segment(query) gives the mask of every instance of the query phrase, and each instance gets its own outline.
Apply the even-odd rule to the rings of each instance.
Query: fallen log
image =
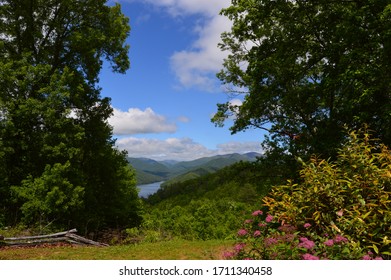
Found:
[[[32,236],[28,236],[14,237],[4,238],[5,241],[19,241],[24,240],[39,239],[56,237],[61,236],[66,236],[67,233],[75,233],[78,231],[75,229],[71,229],[71,230],[52,234],[44,235]]]
[[[12,237],[5,238],[0,242],[0,246],[31,246],[49,243],[49,244],[58,243],[63,243],[65,242],[73,244],[82,245],[90,245],[104,247],[110,246],[108,244],[97,242],[83,237],[75,234],[78,231],[75,229],[70,229],[72,230],[45,235],[32,236]]]
[[[67,237],[77,242],[79,242],[83,244],[88,244],[96,246],[106,247],[110,245],[107,244],[98,242],[79,236],[71,233],[66,235]]]

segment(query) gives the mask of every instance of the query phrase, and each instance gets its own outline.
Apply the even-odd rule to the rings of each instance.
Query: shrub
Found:
[[[364,253],[361,248],[352,248],[347,238],[339,234],[332,236],[325,234],[323,236],[315,234],[309,229],[313,226],[307,222],[300,231],[296,226],[288,224],[282,224],[276,220],[273,216],[268,213],[266,214],[262,211],[258,210],[253,213],[253,217],[245,221],[242,228],[237,232],[238,240],[232,251],[225,252],[225,257],[229,259],[245,259],[296,260],[300,259],[307,260],[332,259],[359,259],[364,257]]]
[[[326,258],[335,259],[362,258],[366,253],[366,258],[389,258],[391,254],[391,241],[389,237],[391,230],[391,153],[387,147],[371,139],[369,133],[364,129],[357,132],[351,132],[345,145],[339,152],[337,160],[333,163],[327,160],[323,160],[313,157],[309,163],[303,163],[303,167],[300,172],[301,182],[297,183],[290,181],[285,185],[272,188],[271,193],[263,199],[263,204],[268,213],[263,222],[255,219],[252,223],[246,223],[251,228],[243,228],[240,244],[247,244],[242,250],[234,252],[236,258],[248,257],[274,259],[278,258],[287,259],[307,259]],[[281,227],[292,227],[292,232],[285,232]],[[245,229],[247,234],[243,235]]]

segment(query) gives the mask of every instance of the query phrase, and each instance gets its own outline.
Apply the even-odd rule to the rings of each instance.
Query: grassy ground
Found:
[[[68,246],[41,248],[0,248],[0,260],[216,260],[223,259],[222,255],[225,250],[230,249],[232,245],[232,241],[223,241],[219,240],[213,241],[193,241],[176,240],[154,243],[144,243],[132,245],[127,245],[104,247],[92,247]]]

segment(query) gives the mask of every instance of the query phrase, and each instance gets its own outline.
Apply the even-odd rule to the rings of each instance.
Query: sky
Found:
[[[130,20],[131,31],[127,42],[130,46],[129,55],[132,67],[124,74],[112,73],[108,65],[104,65],[100,78],[101,95],[110,98],[115,113],[108,121],[113,127],[114,138],[119,149],[128,151],[128,157],[145,157],[157,160],[192,160],[197,158],[221,154],[255,152],[262,152],[260,144],[263,139],[263,131],[252,129],[232,135],[229,129],[230,121],[223,128],[217,127],[210,121],[217,108],[217,103],[224,103],[231,100],[226,88],[215,76],[222,68],[223,59],[228,55],[218,48],[221,33],[230,29],[231,24],[226,17],[219,15],[221,9],[229,6],[231,0],[117,0],[110,3],[119,2],[122,7],[122,11]],[[242,102],[238,99],[234,99],[235,105]]]

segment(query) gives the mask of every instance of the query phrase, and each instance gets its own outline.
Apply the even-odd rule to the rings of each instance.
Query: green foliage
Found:
[[[231,30],[222,34],[221,49],[230,53],[224,63],[224,67],[218,75],[222,82],[235,93],[243,95],[243,103],[240,107],[230,103],[218,104],[218,111],[212,120],[218,125],[223,125],[225,120],[234,118],[232,133],[243,131],[250,127],[262,128],[271,134],[266,143],[269,148],[277,149],[282,154],[288,154],[301,157],[306,160],[313,154],[334,158],[343,141],[344,136],[343,125],[347,124],[350,129],[357,129],[366,122],[386,146],[391,144],[391,95],[391,31],[389,2],[380,0],[368,1],[292,1],[244,0],[233,1],[230,7],[222,10],[221,14],[229,18],[233,23]]]
[[[369,133],[365,129],[358,132],[351,132],[343,148],[339,151],[337,160],[333,162],[314,158],[308,163],[304,163],[301,172],[301,181],[297,184],[289,180],[287,185],[273,187],[270,193],[263,199],[263,203],[277,226],[289,225],[295,228],[294,235],[289,243],[283,242],[283,246],[291,246],[297,249],[299,238],[306,238],[314,242],[314,250],[308,253],[319,258],[325,257],[330,258],[359,258],[368,252],[383,258],[389,258],[391,250],[389,237],[391,221],[391,154],[389,149],[384,145],[372,140]],[[260,244],[268,238],[276,238],[276,234],[281,237],[281,232],[267,231],[263,239],[253,244],[255,250],[261,251],[265,249]],[[326,241],[331,244],[330,238],[341,240],[342,236],[346,243],[339,249],[326,245]],[[263,230],[261,225],[252,223],[252,233],[254,236],[254,230]],[[287,257],[288,248],[278,250],[284,250],[281,256]],[[294,258],[302,256],[296,252]],[[269,256],[262,253],[262,257]],[[292,246],[291,242],[296,242]]]
[[[65,221],[82,209],[84,190],[84,188],[80,186],[74,186],[69,180],[70,164],[68,161],[65,165],[55,164],[53,167],[48,165],[43,173],[41,177],[36,178],[30,177],[22,181],[22,186],[10,189],[14,192],[17,199],[23,201],[21,209],[25,223],[30,224],[36,221],[45,221],[47,224],[56,220],[65,220]]]
[[[140,222],[140,203],[135,185],[134,174],[129,168],[124,153],[117,151],[114,147],[115,142],[112,138],[112,130],[107,121],[113,112],[108,98],[101,98],[97,81],[104,59],[110,63],[114,72],[124,73],[129,67],[128,46],[125,41],[130,31],[128,20],[121,12],[120,5],[108,6],[104,0],[24,1],[5,0],[1,2],[0,11],[0,162],[0,205],[7,225],[19,222],[21,218],[30,224],[55,221],[58,226],[79,228],[81,232],[106,226],[130,226]]]
[[[274,175],[269,174],[268,170],[264,167],[264,163],[260,164],[253,162],[239,162],[210,174],[186,181],[167,184],[163,184],[157,192],[149,197],[147,201],[152,204],[160,203],[170,205],[188,205],[191,201],[204,198],[211,199],[219,198],[220,199],[226,198],[241,202],[252,203],[258,200],[259,195],[265,195],[268,191],[272,181],[280,179]]]
[[[242,220],[249,211],[259,203],[259,199],[267,193],[271,184],[276,178],[266,176],[270,170],[263,169],[263,165],[255,162],[239,162],[208,175],[182,182],[165,185],[155,194],[150,196],[146,201],[146,210],[143,216],[143,223],[139,230],[144,238],[149,240],[149,236],[154,232],[159,234],[159,240],[164,239],[180,238],[192,240],[197,239],[207,240],[214,239],[232,239],[234,230],[240,226]]]
[[[186,206],[168,206],[153,207],[143,215],[144,220],[141,229],[141,236],[144,235],[144,241],[151,240],[151,235],[158,236],[155,241],[166,239],[179,238],[191,240],[202,240],[223,239],[232,238],[232,232],[240,225],[238,217],[250,210],[250,207],[246,204],[227,199],[212,200],[208,199],[200,199],[192,201]]]

